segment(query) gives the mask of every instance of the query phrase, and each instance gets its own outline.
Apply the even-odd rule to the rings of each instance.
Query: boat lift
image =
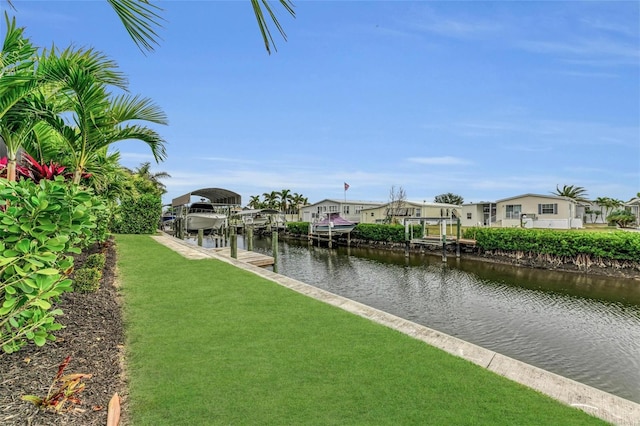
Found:
[[[187,233],[186,228],[186,215],[188,211],[188,206],[191,202],[191,196],[207,198],[213,204],[224,205],[229,207],[229,212],[227,220],[224,227],[224,234],[227,235],[229,231],[229,218],[233,213],[241,208],[241,195],[230,190],[219,188],[202,188],[185,194],[172,200],[171,206],[175,213],[175,218],[173,222],[173,226],[174,234],[177,238],[184,239]]]
[[[464,239],[461,238],[461,227],[460,218],[455,215],[452,210],[450,213],[448,209],[441,209],[441,217],[428,217],[405,219],[405,256],[409,256],[409,248],[411,244],[442,247],[442,261],[447,262],[447,247],[451,245],[455,244],[455,248],[456,258],[460,258],[461,245],[470,246],[475,246],[476,240]],[[436,222],[439,226],[440,235],[429,236],[427,226],[428,222]],[[422,236],[416,238],[413,234],[413,225],[420,224],[423,230]],[[449,225],[450,233],[453,234],[453,229],[454,219],[456,228],[456,236],[451,235],[447,237],[447,225]]]

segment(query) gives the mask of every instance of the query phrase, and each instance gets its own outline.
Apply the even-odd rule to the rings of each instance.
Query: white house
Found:
[[[463,204],[461,207],[461,225],[465,227],[480,226],[495,226],[496,218],[496,202],[480,202],[478,203],[473,203]]]
[[[404,223],[408,219],[414,220],[419,219],[427,219],[437,220],[444,217],[451,218],[452,216],[459,217],[462,206],[452,204],[424,202],[405,201],[399,202],[396,201],[362,209],[361,214],[360,223],[387,223],[391,217],[399,223]]]
[[[628,210],[635,216],[636,220],[635,225],[640,228],[640,197],[636,197],[625,203],[624,204],[624,208]]]
[[[352,222],[359,223],[361,218],[361,211],[366,208],[378,206],[383,204],[379,202],[351,200],[329,199],[325,199],[319,202],[305,206],[300,209],[302,222],[316,222],[325,218],[330,213],[339,213],[342,218]]]
[[[496,225],[503,227],[517,227],[563,229],[582,228],[582,219],[578,208],[578,204],[575,200],[565,197],[551,195],[529,194],[518,195],[496,201]]]

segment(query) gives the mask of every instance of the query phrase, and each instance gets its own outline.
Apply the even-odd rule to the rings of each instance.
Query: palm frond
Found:
[[[162,19],[159,13],[163,10],[148,0],[107,0],[122,22],[126,30],[143,53],[146,51],[150,52],[154,50],[154,45],[159,45],[158,41],[159,37],[155,29],[162,27],[160,23]]]
[[[168,124],[168,119],[163,110],[150,99],[139,96],[120,95],[110,100],[110,113],[118,123],[130,120],[143,120],[159,124]]]
[[[123,127],[114,127],[109,133],[104,135],[104,139],[100,140],[94,139],[90,140],[91,150],[93,150],[107,146],[113,143],[129,140],[137,140],[146,144],[150,149],[156,162],[160,162],[166,159],[167,156],[165,146],[166,141],[154,130],[145,126],[137,125],[128,125]]]
[[[251,0],[252,7],[267,51],[270,55],[272,45],[275,52],[277,49],[269,28],[263,9],[264,8],[285,41],[288,39],[274,12],[267,0]],[[285,10],[295,18],[295,12],[293,8],[294,6],[290,0],[280,0],[280,4],[285,8]]]

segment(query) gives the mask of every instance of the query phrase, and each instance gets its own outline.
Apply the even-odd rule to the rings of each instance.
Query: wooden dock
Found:
[[[442,236],[427,236],[423,238],[415,238],[409,241],[412,244],[418,244],[442,246]],[[472,246],[472,247],[476,245],[476,240],[472,239],[464,239],[460,238],[459,242],[461,246]],[[456,244],[458,238],[452,237],[446,237],[446,245]]]
[[[237,251],[237,260],[246,263],[251,264],[255,266],[261,267],[274,265],[274,258],[263,254],[238,248]],[[214,249],[215,252],[220,255],[231,259],[231,247],[223,247],[221,248]]]

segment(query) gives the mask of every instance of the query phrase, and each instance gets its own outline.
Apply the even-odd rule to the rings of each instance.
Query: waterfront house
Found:
[[[489,226],[487,227],[495,226],[496,218],[496,202],[483,202],[485,201],[477,203],[469,203],[461,205],[461,225],[465,227],[481,226]]]
[[[301,218],[303,222],[316,222],[326,218],[329,213],[338,213],[343,218],[351,222],[359,223],[361,218],[361,211],[366,208],[378,206],[383,204],[379,202],[351,200],[329,199],[325,199],[319,202],[305,206],[300,209]]]
[[[631,212],[635,217],[636,218],[635,222],[635,226],[640,228],[640,197],[636,197],[625,203],[624,204],[624,208]]]
[[[460,216],[461,206],[443,203],[404,201],[396,201],[362,209],[361,214],[360,223],[387,223],[394,222],[403,224],[409,221],[416,222],[422,220],[429,222],[437,223],[441,218],[456,218]]]
[[[503,227],[518,227],[559,229],[582,228],[582,219],[578,203],[570,198],[552,195],[524,194],[496,201],[496,225]]]

